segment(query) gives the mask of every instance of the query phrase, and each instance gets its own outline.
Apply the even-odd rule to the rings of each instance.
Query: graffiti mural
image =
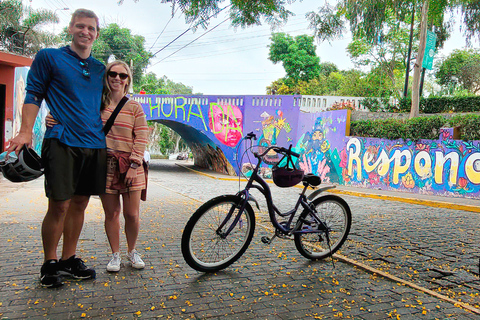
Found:
[[[313,113],[301,112],[295,101],[298,96],[159,96],[142,95],[133,97],[143,105],[148,120],[156,120],[167,124],[180,134],[193,150],[196,164],[220,172],[250,175],[255,165],[247,158],[237,158],[237,147],[240,155],[245,152],[239,144],[242,136],[253,131],[257,136],[256,146],[259,152],[272,145],[291,146],[300,156],[295,163],[307,173],[311,172],[320,176],[324,183],[448,196],[480,198],[480,142],[453,140],[453,129],[443,129],[439,140],[421,140],[417,142],[399,140],[395,141],[349,136],[350,110],[339,110]],[[271,167],[281,159],[273,152],[268,154],[260,171],[265,178],[271,178]]]
[[[219,142],[229,147],[235,147],[243,136],[242,127],[243,129],[243,115],[238,106],[225,104],[211,103],[208,110],[209,120],[209,127]]]
[[[452,129],[442,129],[439,140],[421,140],[416,143],[409,141],[392,141],[380,139],[351,138],[346,145],[347,171],[344,173],[348,180],[348,184],[373,188],[391,189],[410,192],[448,196],[478,197],[480,190],[480,141],[461,141],[452,139]]]
[[[16,136],[20,129],[23,107],[23,103],[25,98],[26,92],[25,90],[26,86],[26,81],[28,72],[30,68],[28,67],[19,67],[15,69],[14,101],[14,109],[13,116],[14,114],[13,125],[13,133],[12,137]],[[40,153],[45,131],[45,118],[48,113],[48,109],[45,102],[43,102],[36,119],[33,128],[32,147],[36,152]]]

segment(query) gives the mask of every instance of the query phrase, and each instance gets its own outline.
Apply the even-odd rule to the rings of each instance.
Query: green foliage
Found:
[[[145,49],[145,37],[131,34],[131,30],[127,28],[120,28],[120,26],[114,23],[112,23],[105,27],[100,29],[100,33],[99,38],[95,42],[92,49],[92,53],[94,57],[106,63],[112,54],[118,59],[122,60],[129,64],[133,64],[133,82],[136,83],[140,81],[143,71],[148,64],[152,54]]]
[[[367,120],[351,121],[351,135],[356,136],[380,138],[392,140],[402,139],[407,140],[417,141],[421,139],[429,139],[434,140],[438,139],[440,130],[447,123],[446,119],[440,116],[434,116],[430,117],[419,117],[406,120],[395,119],[391,118],[387,119]]]
[[[438,139],[440,132],[440,128],[444,127],[446,120],[444,117],[436,115],[438,116],[424,117],[417,117],[410,119],[406,122],[406,127],[405,138],[413,141],[417,141],[421,139],[427,139],[434,140]]]
[[[295,86],[300,81],[309,81],[319,76],[320,72],[320,59],[316,54],[316,47],[313,42],[313,37],[305,35],[299,35],[294,38],[284,33],[273,33],[271,37],[271,43],[269,46],[269,59],[275,64],[281,62],[286,72],[285,83],[290,86]]]
[[[457,85],[466,90],[474,94],[480,93],[480,50],[476,49],[470,49],[464,50],[456,49],[449,56],[442,61],[435,75],[439,84],[443,85],[450,89],[449,91],[454,91]]]
[[[24,7],[21,0],[5,0],[0,2],[0,50],[4,50],[13,53],[33,57],[40,49],[51,46],[57,42],[54,35],[41,29],[42,26],[51,23],[58,23],[58,18],[54,12],[43,9],[35,10],[29,7]]]
[[[435,113],[466,112],[480,112],[480,96],[459,96],[457,97],[432,97],[424,98],[420,99],[420,104],[419,109],[421,113]],[[402,112],[407,112],[410,108],[411,102],[410,98],[399,100],[399,110]]]
[[[475,114],[459,115],[461,114],[453,116],[450,120],[449,118],[449,123],[451,127],[459,127],[461,134],[461,139],[466,141],[470,140],[480,140],[480,114]]]
[[[187,23],[198,26],[207,27],[209,23],[209,18],[226,9],[229,11],[230,19],[233,26],[237,26],[244,27],[254,25],[260,25],[263,19],[272,25],[281,25],[292,13],[285,8],[285,4],[296,1],[272,0],[265,1],[251,0],[231,0],[224,4],[225,0],[162,0],[162,3],[167,3],[172,5],[172,17],[178,7],[184,15]],[[118,4],[122,4],[125,0],[118,0]]]
[[[400,111],[397,105],[390,103],[389,98],[382,98],[368,97],[362,100],[362,105],[366,107],[370,112],[388,112],[397,113]]]
[[[143,90],[148,94],[193,94],[192,87],[189,87],[181,83],[176,83],[169,79],[165,76],[159,78],[153,73],[148,73],[143,75],[139,82],[134,85],[134,92],[138,93]]]

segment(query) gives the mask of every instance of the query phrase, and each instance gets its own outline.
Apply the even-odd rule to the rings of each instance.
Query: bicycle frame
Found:
[[[304,183],[304,187],[293,209],[283,213],[274,205],[271,190],[267,183],[258,173],[260,167],[263,161],[263,156],[255,153],[253,155],[257,158],[258,162],[252,173],[245,188],[241,191],[237,193],[242,199],[240,203],[240,209],[232,223],[225,232],[220,232],[231,218],[235,210],[239,206],[232,206],[223,222],[221,223],[216,232],[220,237],[225,238],[227,237],[239,221],[248,201],[253,198],[250,194],[250,189],[254,188],[260,191],[265,198],[269,214],[270,221],[279,232],[286,235],[290,235],[294,233],[304,233],[299,229],[302,222],[299,218],[294,227],[290,227],[297,211],[300,205],[306,210],[315,213],[315,209],[310,207],[305,193],[309,185]],[[324,224],[314,213],[313,216],[315,220],[320,225],[319,232],[322,232],[328,228]],[[276,214],[285,217],[289,216],[287,223],[283,225],[279,223],[275,215]],[[264,153],[265,154],[273,147],[269,147]],[[256,181],[258,185],[254,184]]]

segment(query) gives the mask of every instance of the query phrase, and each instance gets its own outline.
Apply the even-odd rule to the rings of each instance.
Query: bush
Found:
[[[391,112],[396,113],[400,112],[400,110],[398,106],[390,103],[388,98],[377,98],[367,97],[367,98],[362,99],[361,104],[365,107],[371,112]]]
[[[445,127],[446,119],[440,116],[434,116],[432,117],[419,117],[407,120],[391,119],[366,120],[354,121],[351,122],[351,136],[373,137],[394,140],[400,139],[417,141],[421,139],[428,139],[435,140],[439,138],[440,128]]]
[[[466,141],[471,140],[480,140],[480,130],[479,132],[480,124],[480,115],[476,114],[469,114],[465,115],[456,115],[451,118],[448,122],[451,127],[459,127],[461,134],[461,139]]]
[[[476,112],[480,111],[480,96],[460,96],[458,97],[436,97],[422,98],[420,99],[419,108],[420,113],[426,113],[430,114],[435,113],[468,112]],[[402,112],[410,112],[411,106],[411,98],[404,98],[399,101],[398,109]]]

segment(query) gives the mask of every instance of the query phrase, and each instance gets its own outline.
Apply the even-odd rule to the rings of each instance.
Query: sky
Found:
[[[159,0],[124,0],[122,5],[118,5],[118,0],[23,0],[24,4],[37,8],[45,8],[56,12],[61,20],[59,24],[51,25],[52,31],[58,33],[69,24],[71,14],[78,8],[92,9],[99,16],[101,25],[116,23],[131,30],[132,34],[145,36],[146,42],[145,49],[156,54],[146,71],[153,72],[159,77],[166,76],[173,81],[182,83],[193,88],[193,92],[209,95],[262,95],[266,93],[266,87],[279,78],[286,76],[281,63],[273,64],[268,58],[268,47],[272,30],[267,24],[245,28],[233,28],[229,21],[223,22],[226,18],[226,13],[222,13],[217,17],[211,19],[207,29],[199,28],[195,31],[190,30],[166,48],[167,44],[189,29],[184,16],[177,11],[172,19],[172,10],[169,4],[164,4]],[[306,12],[313,11],[325,3],[321,0],[298,0],[286,8],[294,13],[284,27],[273,31],[287,33],[293,36],[304,34],[312,35],[312,30],[308,28],[309,23],[305,18]],[[330,42],[317,43],[317,54],[322,62],[333,62],[342,70],[354,68],[345,49],[350,39],[350,34],[346,33],[343,38]],[[437,55],[446,55],[454,49],[465,47],[465,41],[459,30],[458,21],[451,38]],[[478,42],[474,42],[474,46],[478,48]]]

